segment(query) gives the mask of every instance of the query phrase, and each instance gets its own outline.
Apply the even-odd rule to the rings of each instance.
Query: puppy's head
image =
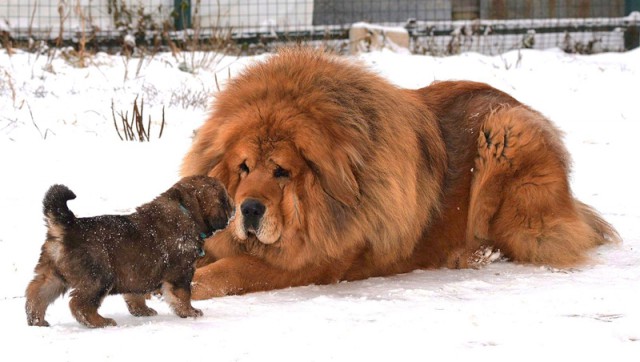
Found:
[[[225,188],[221,182],[214,178],[202,175],[185,177],[172,187],[173,193],[180,203],[181,207],[185,208],[196,222],[203,229],[202,231],[209,235],[218,230],[225,228],[234,212],[234,206]]]

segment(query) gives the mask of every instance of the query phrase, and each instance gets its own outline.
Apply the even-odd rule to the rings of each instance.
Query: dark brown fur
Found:
[[[116,325],[114,320],[102,317],[97,311],[104,297],[110,294],[123,294],[129,311],[136,316],[149,316],[157,314],[154,310],[146,306],[144,294],[162,287],[163,294],[175,313],[181,317],[195,317],[203,315],[201,311],[192,307],[190,300],[191,290],[190,285],[194,272],[196,259],[202,247],[202,237],[226,226],[232,209],[232,205],[223,186],[215,179],[203,176],[186,177],[151,202],[137,208],[135,213],[128,215],[111,215],[81,218],[76,218],[66,205],[67,200],[74,199],[75,195],[65,186],[55,185],[50,188],[43,201],[45,217],[48,229],[40,258],[35,270],[36,275],[27,288],[26,295],[26,309],[28,325],[48,326],[45,317],[47,306],[72,287],[70,306],[73,316],[82,324],[89,327],[100,327]]]
[[[401,90],[355,63],[307,50],[287,50],[261,63],[250,66],[218,95],[210,118],[200,130],[183,164],[183,175],[206,174],[220,178],[236,202],[236,219],[224,230],[204,243],[207,254],[194,274],[193,295],[195,299],[300,285],[329,283],[402,273],[421,268],[463,268],[480,266],[475,254],[482,248],[498,248],[514,262],[570,266],[584,261],[590,248],[619,238],[616,233],[595,211],[573,198],[568,181],[570,161],[558,130],[539,113],[486,84],[470,82],[439,82],[418,90]]]

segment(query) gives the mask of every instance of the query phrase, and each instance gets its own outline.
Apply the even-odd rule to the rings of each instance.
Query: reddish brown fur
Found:
[[[43,246],[40,258],[35,270],[36,275],[27,287],[26,296],[26,312],[29,325],[48,326],[45,316],[48,305],[72,287],[70,306],[73,315],[81,323],[89,327],[102,327],[116,324],[114,320],[102,317],[97,311],[104,297],[109,294],[123,294],[130,313],[136,316],[151,316],[157,313],[146,305],[144,295],[161,287],[165,298],[179,317],[196,317],[202,315],[201,311],[191,307],[190,286],[195,267],[195,261],[202,246],[201,233],[208,234],[225,226],[233,209],[225,189],[217,180],[204,176],[196,176],[183,179],[153,201],[137,208],[135,213],[128,215],[111,215],[86,218],[76,218],[66,205],[67,200],[75,198],[74,194],[64,186],[58,185],[52,187],[45,197],[44,208],[48,229],[47,238]]]
[[[194,275],[193,299],[302,285],[328,283],[401,273],[421,268],[474,267],[473,253],[483,246],[498,248],[513,261],[566,267],[582,262],[589,248],[618,238],[615,230],[587,206],[574,199],[568,184],[569,160],[557,130],[543,116],[504,93],[485,84],[469,82],[440,82],[418,90],[401,90],[357,64],[309,50],[289,50],[250,67],[217,96],[210,119],[203,125],[183,163],[183,175],[207,174],[221,179],[236,202],[236,218],[229,227],[204,243],[207,255]],[[246,200],[259,200],[266,208],[259,229],[251,230],[241,210]]]

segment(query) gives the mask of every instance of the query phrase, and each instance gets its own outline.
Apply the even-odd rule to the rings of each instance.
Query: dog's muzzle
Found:
[[[266,211],[266,207],[263,203],[256,199],[249,198],[243,201],[240,208],[243,218],[243,226],[246,231],[256,233],[259,229],[261,221]]]

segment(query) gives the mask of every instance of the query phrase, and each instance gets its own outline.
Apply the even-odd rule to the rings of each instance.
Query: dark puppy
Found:
[[[76,218],[65,202],[75,198],[74,193],[63,185],[54,185],[47,192],[43,202],[43,207],[48,230],[39,261],[35,269],[36,275],[26,289],[26,310],[28,325],[49,326],[45,318],[46,308],[57,298],[71,288],[70,308],[77,321],[89,327],[100,327],[116,325],[114,320],[102,317],[97,311],[105,296],[111,294],[123,294],[130,313],[136,316],[150,316],[158,313],[146,305],[144,295],[161,287],[164,297],[179,317],[197,317],[202,315],[201,311],[192,307],[190,284],[194,273],[195,261],[202,252],[203,239],[219,229],[226,227],[233,207],[224,186],[215,179],[205,176],[185,177],[153,201],[137,208],[136,212],[129,215],[111,215],[81,218]]]

